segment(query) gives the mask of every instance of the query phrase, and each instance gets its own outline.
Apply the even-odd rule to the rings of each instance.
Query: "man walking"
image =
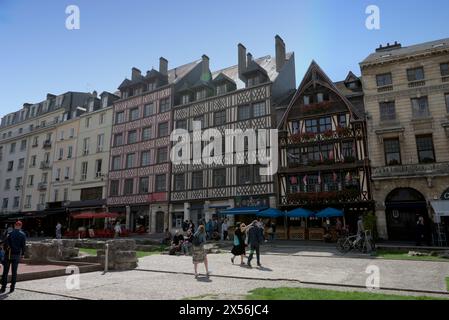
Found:
[[[62,239],[62,226],[60,222],[57,222],[56,229],[56,239]]]
[[[254,252],[256,252],[257,265],[260,267],[262,266],[260,262],[260,244],[264,242],[263,234],[263,230],[259,224],[259,223],[256,219],[250,226],[249,230],[248,231],[248,244],[250,248],[250,254],[248,258],[248,267],[252,268],[251,264],[251,260],[253,259]]]
[[[14,292],[16,283],[18,266],[21,258],[23,258],[25,252],[26,246],[26,239],[25,234],[21,231],[22,225],[22,221],[17,221],[15,224],[15,228],[9,235],[5,241],[6,249],[4,261],[4,268],[1,285],[0,293],[4,293],[6,290],[8,276],[10,267],[12,267],[12,276],[10,288],[10,293]]]

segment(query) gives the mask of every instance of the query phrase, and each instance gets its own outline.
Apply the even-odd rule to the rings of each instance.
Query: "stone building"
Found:
[[[107,203],[110,211],[122,213],[126,222],[126,227],[133,232],[139,232],[162,233],[168,226],[168,220],[170,179],[170,134],[172,130],[172,116],[173,92],[181,88],[187,79],[198,79],[202,64],[201,60],[168,70],[168,63],[166,59],[160,58],[159,71],[153,69],[142,75],[140,70],[133,68],[131,79],[125,79],[119,87],[121,98],[113,103],[113,117],[112,138],[108,181],[109,187]]]
[[[427,239],[430,240],[434,202],[448,195],[449,181],[449,38],[436,41],[405,47],[397,43],[381,46],[360,63],[367,115],[369,155],[372,168],[373,195],[376,202],[376,209],[378,233],[381,238],[393,240],[415,240],[416,221],[420,216],[424,217],[427,228]],[[449,206],[449,200],[446,204],[446,212]]]
[[[312,62],[280,122],[280,149],[279,190],[278,197],[280,210],[288,211],[298,208],[303,208],[313,211],[318,211],[330,207],[345,211],[345,222],[351,227],[351,231],[355,232],[358,216],[374,210],[370,187],[370,177],[362,86],[360,78],[350,72],[344,81],[333,83],[316,62]],[[321,220],[319,220],[317,226],[321,227]]]
[[[198,150],[192,142],[191,154],[186,164],[172,164],[171,187],[170,228],[181,229],[183,220],[192,220],[196,227],[200,221],[207,221],[226,209],[237,208],[257,208],[276,207],[275,175],[260,175],[261,164],[248,161],[249,143],[253,148],[255,141],[246,138],[245,133],[236,137],[233,150],[227,150],[223,139],[226,129],[241,129],[244,133],[248,129],[267,129],[276,128],[278,102],[285,100],[295,88],[295,62],[293,53],[286,53],[284,41],[277,35],[275,45],[276,56],[266,56],[254,59],[251,53],[246,53],[246,49],[242,44],[238,44],[238,64],[221,70],[211,72],[209,66],[209,58],[204,56],[201,77],[194,82],[189,82],[175,93],[173,116],[174,128],[186,130],[191,138],[190,142],[200,137],[194,132],[194,122],[199,125],[202,132],[213,129],[222,136],[218,142],[214,140],[215,148],[205,153],[203,148],[212,139],[204,138]],[[243,151],[238,152],[236,145],[242,143]],[[207,164],[206,159],[219,160],[212,164]],[[195,162],[194,157],[198,158],[201,153],[202,158]],[[215,147],[222,145],[221,152]],[[244,163],[238,164],[237,159],[241,159]],[[226,159],[233,159],[232,163],[228,163]]]

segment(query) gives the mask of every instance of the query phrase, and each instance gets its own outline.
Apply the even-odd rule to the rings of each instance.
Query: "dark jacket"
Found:
[[[25,254],[26,244],[26,237],[24,233],[20,230],[15,229],[15,230],[10,233],[6,240],[7,251],[7,255],[8,257],[10,251],[11,256],[20,256]]]
[[[258,245],[262,243],[263,243],[264,239],[263,238],[263,230],[257,226],[252,226],[248,231],[248,244],[251,245]]]

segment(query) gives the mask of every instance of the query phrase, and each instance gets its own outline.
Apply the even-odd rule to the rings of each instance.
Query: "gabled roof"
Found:
[[[219,72],[212,81],[213,83],[217,83],[227,81],[231,83],[235,84],[235,81],[222,72]]]
[[[348,75],[347,76],[344,81],[346,83],[357,81],[360,81],[360,78],[355,75],[352,71],[349,71]]]
[[[363,116],[352,104],[339,90],[332,81],[315,61],[313,60],[301,82],[293,98],[288,106],[286,111],[282,117],[278,127],[279,128],[284,125],[285,122],[291,109],[296,102],[299,97],[303,94],[306,89],[312,85],[315,86],[318,84],[327,88],[332,91],[338,96],[339,96],[348,108],[351,114],[354,119],[362,119]]]

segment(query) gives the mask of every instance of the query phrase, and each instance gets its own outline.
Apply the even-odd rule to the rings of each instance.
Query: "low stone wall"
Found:
[[[113,270],[131,270],[136,268],[138,260],[137,255],[136,248],[136,244],[134,240],[122,239],[115,240],[109,240],[105,242],[108,246],[108,269]],[[106,249],[102,249],[97,251],[97,256],[99,259],[99,261],[104,268],[105,262],[105,255]]]
[[[75,240],[63,239],[65,240],[52,240],[40,242],[34,242],[27,244],[27,247],[25,257],[30,259],[31,263],[42,263],[56,261],[69,261],[70,259],[79,255],[79,249],[75,247]]]

